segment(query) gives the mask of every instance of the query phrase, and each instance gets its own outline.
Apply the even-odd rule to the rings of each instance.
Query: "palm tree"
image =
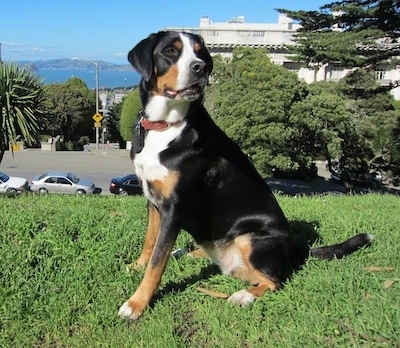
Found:
[[[39,130],[39,126],[37,122],[37,117],[41,112],[41,105],[43,94],[42,82],[31,69],[22,67],[15,63],[0,63],[0,158],[0,164],[7,148],[11,147],[16,142],[17,136],[21,136],[30,145],[36,138]]]

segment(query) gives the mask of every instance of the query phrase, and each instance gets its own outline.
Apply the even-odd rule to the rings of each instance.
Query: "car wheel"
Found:
[[[87,193],[83,190],[81,189],[79,189],[79,191],[78,189],[76,193],[79,195],[83,195]]]
[[[48,193],[47,189],[43,188],[40,188],[38,192],[40,194],[47,194]]]
[[[119,195],[124,196],[128,196],[128,192],[126,190],[122,189],[121,189],[119,193]]]
[[[14,188],[7,188],[6,192],[6,196],[9,197],[13,197],[17,194],[17,190]]]

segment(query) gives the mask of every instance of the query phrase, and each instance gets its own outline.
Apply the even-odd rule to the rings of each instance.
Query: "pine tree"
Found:
[[[305,62],[308,67],[318,67],[323,64],[329,63],[346,68],[361,68],[373,69],[383,63],[395,65],[400,54],[400,2],[396,0],[351,0],[343,0],[322,6],[319,11],[294,11],[283,9],[276,9],[281,13],[285,13],[290,17],[299,22],[302,26],[296,35],[294,41],[298,44],[287,48],[294,54],[294,60]],[[393,88],[399,86],[399,81],[395,81],[389,88]]]

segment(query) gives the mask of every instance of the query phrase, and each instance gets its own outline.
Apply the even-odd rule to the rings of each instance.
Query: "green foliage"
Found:
[[[124,100],[122,107],[121,114],[120,123],[119,130],[120,128],[120,133],[125,141],[129,141],[132,140],[132,128],[139,112],[142,106],[141,105],[139,94],[139,90],[140,89],[136,88],[127,95]]]
[[[400,51],[398,39],[400,35],[400,3],[395,0],[362,0],[350,1],[344,0],[330,3],[321,7],[319,11],[293,11],[282,9],[278,10],[299,22],[303,26],[296,34],[295,40],[298,45],[288,46],[295,60],[303,62],[309,67],[316,69],[324,64],[353,68],[352,72],[338,84],[339,90],[334,94],[345,96],[345,111],[340,110],[349,120],[335,124],[333,129],[325,128],[327,142],[324,151],[327,156],[340,156],[342,168],[357,167],[366,170],[373,168],[386,172],[395,168],[400,169],[399,144],[395,126],[400,114],[393,107],[393,100],[388,91],[398,85],[399,81],[392,82],[387,86],[378,85],[371,71],[383,64],[388,66],[396,64]],[[335,129],[338,125],[342,129]],[[338,113],[333,110],[333,115]],[[307,108],[312,109],[311,105]]]
[[[360,45],[364,45],[377,50],[377,44],[375,40],[382,36],[381,32],[371,30],[365,30],[361,32],[340,32],[336,31],[300,32],[294,35],[297,45],[286,46],[295,55],[290,58],[296,61],[305,62],[308,67],[318,67],[329,63],[348,68],[364,66],[377,63],[377,57],[374,55],[363,56],[360,52]]]
[[[310,134],[315,134],[315,150],[329,160],[340,159],[340,165],[342,169],[357,168],[365,171],[378,169],[384,172],[390,167],[397,166],[399,158],[396,138],[392,132],[397,119],[400,115],[393,107],[393,97],[385,90],[380,88],[371,72],[359,69],[353,72],[339,82],[325,81],[309,84],[309,94],[299,102],[294,104],[290,111],[293,118],[297,118],[304,123],[304,128],[308,129]],[[298,136],[301,142],[308,138]]]
[[[29,144],[37,140],[40,127],[38,121],[38,117],[42,111],[40,104],[43,97],[42,83],[32,70],[26,68],[22,68],[16,63],[0,63],[0,162],[2,161],[5,150],[15,143],[17,136],[20,135]]]
[[[344,0],[327,4],[318,11],[292,11],[284,9],[277,9],[280,13],[285,13],[290,17],[298,21],[302,26],[295,38],[297,45],[287,47],[295,54],[295,59],[304,62],[310,66],[332,63],[349,68],[356,67],[373,67],[382,62],[386,63],[390,58],[399,56],[400,44],[396,41],[400,34],[400,3],[396,0],[362,0],[350,1]],[[342,31],[332,30],[336,27]]]
[[[65,144],[65,150],[70,151],[74,151],[75,149],[75,147],[72,141],[67,141]]]
[[[207,91],[205,105],[219,126],[240,146],[263,176],[269,176],[273,168],[280,172],[288,174],[295,172],[303,176],[312,175],[314,159],[321,155],[329,161],[339,158],[341,169],[360,169],[367,172],[371,169],[378,169],[383,173],[399,167],[399,138],[394,128],[400,114],[393,106],[393,98],[385,88],[381,88],[370,71],[358,68],[340,82],[324,81],[306,85],[298,81],[295,75],[281,67],[271,64],[268,58],[262,50],[239,49],[234,51],[232,60],[225,60],[219,56],[214,59],[215,67],[211,85]]]
[[[310,148],[314,147],[313,155],[321,154],[327,158],[338,158],[342,155],[340,136],[346,132],[349,115],[346,105],[346,100],[343,95],[338,89],[337,83],[329,81],[325,81],[315,83],[309,86],[309,93],[305,98],[294,104],[290,111],[292,122],[303,125],[299,129],[298,135],[299,147],[305,142],[309,142],[308,147]]]
[[[89,144],[90,142],[90,140],[88,136],[83,136],[78,140],[77,144],[82,147],[85,145]]]
[[[185,257],[170,259],[157,292],[150,307],[139,320],[130,322],[117,317],[118,308],[137,287],[143,276],[143,270],[127,272],[125,266],[140,255],[146,226],[146,203],[144,197],[84,196],[48,196],[24,195],[13,199],[0,197],[0,276],[0,302],[2,306],[0,332],[0,347],[108,347],[112,348],[129,347],[340,347],[354,346],[361,347],[395,347],[399,345],[400,313],[398,309],[400,259],[397,252],[400,239],[398,231],[400,203],[399,196],[366,194],[361,196],[321,196],[277,197],[293,229],[299,234],[317,233],[323,239],[317,245],[326,245],[339,242],[358,232],[372,232],[376,238],[371,246],[341,260],[323,261],[311,259],[286,283],[284,288],[274,293],[267,293],[246,308],[235,306],[222,299],[216,299],[198,292],[195,288],[200,287],[228,294],[250,287],[241,281],[214,272],[208,260]],[[176,248],[184,247],[192,241],[184,232],[176,242]]]
[[[215,59],[215,69],[212,86],[208,87],[205,105],[217,123],[242,149],[250,158],[255,166],[263,176],[270,175],[274,167],[284,171],[295,171],[311,164],[311,154],[313,150],[303,143],[299,146],[298,134],[303,130],[297,119],[291,119],[289,111],[294,103],[302,99],[308,91],[305,83],[299,82],[295,74],[281,67],[271,63],[265,51],[246,48],[239,48],[234,51],[232,59],[226,62],[220,57]]]
[[[112,141],[117,141],[122,149],[124,144],[125,143],[120,132],[120,122],[122,110],[123,103],[125,98],[120,102],[118,103],[114,103],[111,107],[109,111],[108,116],[105,121],[106,127],[107,128],[106,139]]]
[[[44,128],[44,132],[53,136],[62,135],[65,143],[72,141],[75,145],[82,136],[86,136],[93,137],[93,121],[92,117],[95,112],[96,96],[95,91],[90,91],[82,79],[78,78],[72,78],[64,83],[50,84],[45,87],[45,99],[44,104],[45,112],[41,120]]]
[[[342,28],[349,30],[362,31],[368,29],[380,30],[388,39],[395,39],[400,36],[399,28],[400,26],[400,3],[396,0],[351,0],[353,1],[344,0],[342,1],[337,1],[326,5],[321,8],[323,10],[341,11],[340,16],[333,16],[334,23],[340,23]]]
[[[400,112],[393,107],[393,97],[376,82],[372,73],[363,69],[357,69],[339,82],[339,88],[343,94],[349,98],[347,105],[349,112],[349,121],[350,131],[354,135],[347,138],[347,145],[343,143],[343,147],[349,147],[354,149],[359,148],[359,154],[353,152],[347,157],[354,160],[358,158],[359,165],[371,168],[378,168],[384,172],[388,167],[399,166],[399,162],[400,158],[397,146],[399,140],[393,135],[393,130],[396,124],[396,120],[400,117]]]
[[[392,130],[392,136],[394,141],[395,151],[397,151],[397,157],[399,160],[396,162],[400,162],[400,105],[400,101],[393,101],[393,104],[398,116],[397,117],[395,124]],[[398,177],[400,177],[400,163],[398,163],[397,167]]]

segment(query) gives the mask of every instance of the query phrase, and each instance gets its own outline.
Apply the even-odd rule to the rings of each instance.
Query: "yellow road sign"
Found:
[[[95,113],[92,118],[94,118],[92,119],[96,122],[101,122],[103,120],[103,116],[99,113]]]
[[[94,127],[96,128],[100,128],[101,126],[101,122],[94,122]]]

